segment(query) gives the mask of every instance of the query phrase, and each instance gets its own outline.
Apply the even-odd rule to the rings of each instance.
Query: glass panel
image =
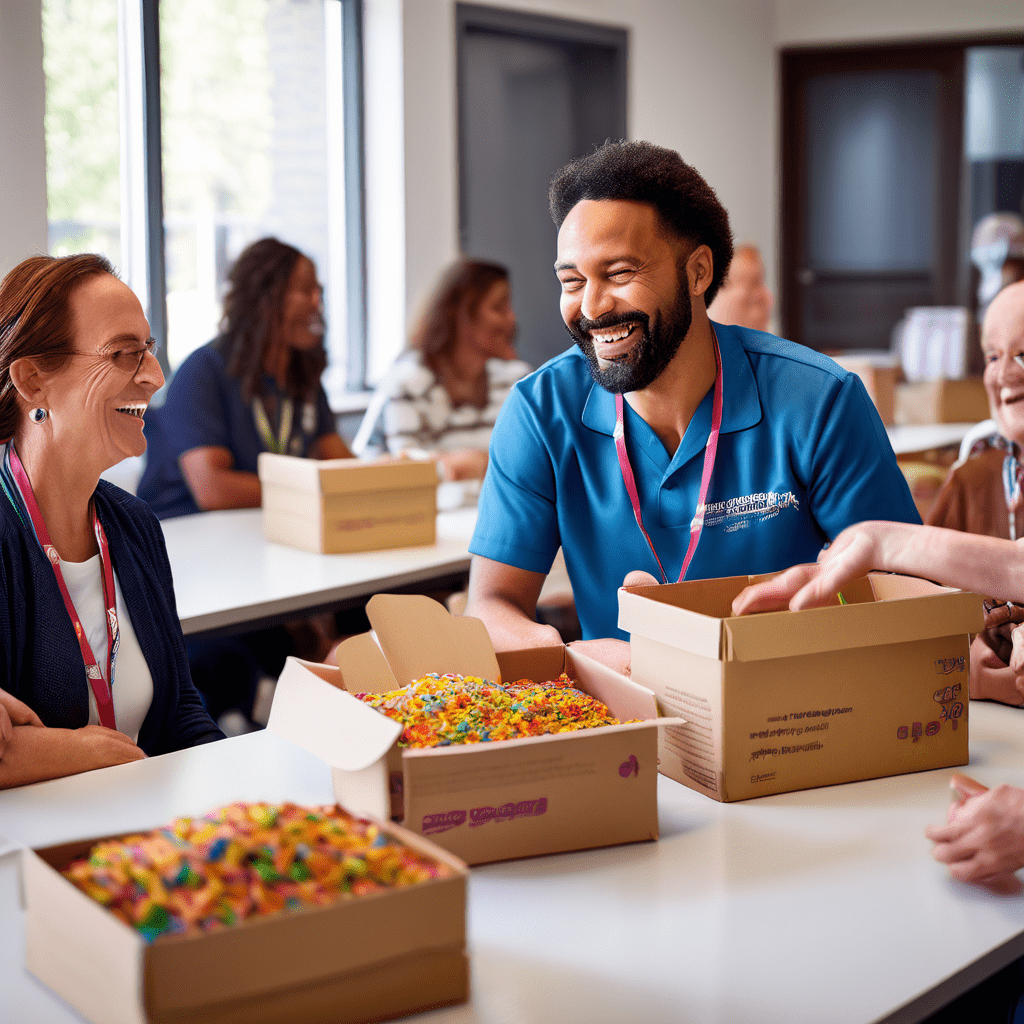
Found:
[[[969,248],[976,275],[974,292],[980,313],[1004,285],[1024,277],[1024,222],[1021,217],[1024,200],[1024,47],[973,47],[966,51],[965,152],[969,167],[970,211],[972,230]]]
[[[341,55],[337,39],[326,45],[324,0],[180,0],[160,6],[164,197],[167,271],[168,353],[172,368],[216,334],[228,268],[247,243],[269,234],[298,247],[316,263],[321,282],[332,282],[328,190],[330,174],[344,174],[329,161],[328,120],[341,97],[332,97],[329,114],[327,82],[338,75],[327,63]],[[343,309],[328,289],[325,298],[329,328],[328,343],[332,364],[343,364]],[[339,0],[326,0],[335,15]],[[340,19],[327,18],[337,28]]]
[[[106,254],[116,266],[121,262],[120,225],[118,58],[117,0],[43,0],[42,11],[46,97],[45,130],[47,165],[48,249],[53,256],[92,250]]]
[[[935,219],[937,178],[936,105],[939,82],[938,72],[922,70],[836,73],[811,79],[807,87],[808,186],[809,194],[807,253],[812,269],[854,271],[924,270],[931,267],[935,248]]]

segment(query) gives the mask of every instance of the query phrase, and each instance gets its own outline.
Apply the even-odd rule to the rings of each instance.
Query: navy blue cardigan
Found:
[[[172,576],[160,524],[144,502],[102,479],[94,495],[95,508],[107,534],[113,567],[141,650],[152,675],[154,697],[138,736],[138,746],[151,756],[224,737],[210,719],[192,682],[174,596]],[[79,728],[89,723],[88,685],[80,649],[52,570],[28,522],[24,525],[5,494],[0,490],[0,664],[0,687],[30,706],[48,727]]]

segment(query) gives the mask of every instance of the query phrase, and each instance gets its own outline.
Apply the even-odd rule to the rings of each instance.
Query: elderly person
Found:
[[[966,532],[1013,540],[1024,537],[1024,506],[1021,499],[1021,483],[1024,472],[1024,323],[1024,282],[1009,285],[992,300],[983,323],[981,343],[985,361],[984,380],[992,416],[1000,435],[979,451],[952,467],[928,515],[927,524]],[[972,651],[971,695],[1016,704],[1024,703],[1024,677],[1018,685],[1017,677],[983,636],[973,642]],[[994,614],[1005,619],[1012,612],[1003,604]],[[1024,609],[1012,609],[1016,622],[1024,620]]]
[[[707,314],[712,321],[764,332],[769,330],[771,313],[774,303],[774,297],[765,280],[765,268],[758,248],[751,244],[743,244],[736,247],[726,276],[717,294],[708,307]]]
[[[447,270],[429,301],[411,340],[410,349],[399,357],[384,383],[383,425],[386,445],[390,453],[429,453],[438,462],[439,476],[446,480],[481,480],[487,468],[487,450],[496,416],[512,385],[530,370],[517,356],[513,343],[517,327],[511,301],[508,271],[501,265],[478,260],[461,260]]]
[[[33,256],[13,269],[0,284],[0,436],[4,441],[0,470],[0,611],[5,637],[0,649],[0,787],[19,785],[137,759],[221,738],[192,684],[174,598],[170,569],[159,524],[145,504],[99,477],[122,459],[145,452],[142,418],[151,397],[163,382],[148,324],[136,297],[100,255],[62,257]]]
[[[251,243],[240,255],[230,271],[220,336],[188,356],[172,378],[164,405],[146,416],[146,431],[151,450],[137,491],[161,519],[210,510],[257,507],[261,504],[261,488],[257,472],[257,456],[264,451],[321,459],[348,458],[352,453],[336,431],[333,415],[320,379],[326,364],[321,288],[314,263],[294,247],[271,237]],[[279,675],[289,654],[317,660],[327,655],[333,633],[320,621],[306,621],[255,631],[233,638],[187,640],[192,676],[214,718],[235,708],[250,719],[260,677]]]

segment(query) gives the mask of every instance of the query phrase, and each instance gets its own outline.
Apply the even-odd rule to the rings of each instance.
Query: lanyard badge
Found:
[[[679,581],[684,579],[702,533],[706,502],[715,461],[722,420],[723,394],[723,374],[721,357],[717,337],[713,335],[716,366],[711,427],[705,449],[701,486],[696,508],[690,527],[690,541],[682,564]],[[632,504],[635,520],[657,562],[664,583],[669,582],[666,573],[649,535],[643,525],[638,492],[625,444],[624,419],[624,400],[622,394],[616,394],[616,423],[614,437],[618,459],[624,483]]]
[[[13,477],[29,515],[38,541],[51,567],[78,641],[88,681],[94,695],[101,725],[116,730],[116,725],[112,697],[112,688],[119,637],[116,595],[108,543],[94,506],[91,507],[92,524],[99,548],[108,640],[107,674],[105,679],[94,655],[60,568],[60,556],[50,540],[47,529],[27,475],[12,442],[7,447],[7,457]]]

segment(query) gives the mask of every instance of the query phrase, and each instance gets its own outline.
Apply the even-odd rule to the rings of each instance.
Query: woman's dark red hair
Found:
[[[49,372],[59,372],[74,349],[73,341],[74,327],[70,304],[71,295],[86,279],[101,274],[116,275],[110,262],[102,255],[85,253],[61,257],[38,255],[26,259],[9,272],[0,283],[0,443],[11,439],[18,428],[22,412],[10,373],[11,364],[25,357],[39,360],[42,367]]]

